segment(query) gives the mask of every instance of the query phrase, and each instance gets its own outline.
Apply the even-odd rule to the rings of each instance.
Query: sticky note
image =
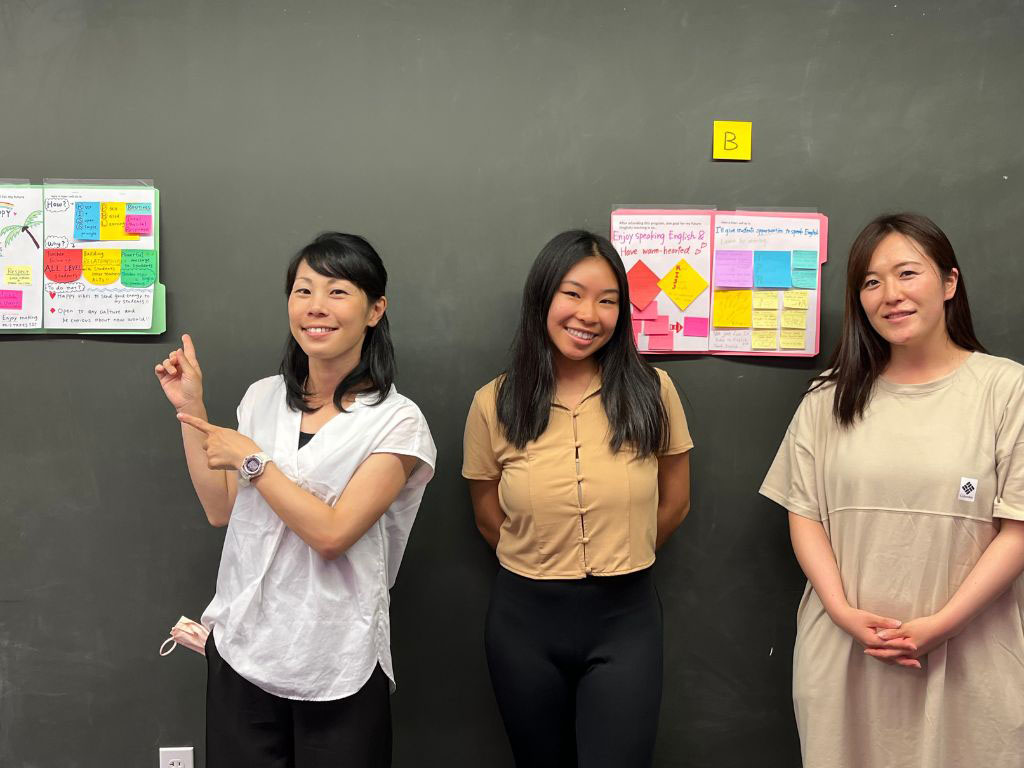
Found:
[[[788,290],[783,293],[783,306],[787,309],[808,309],[808,293],[804,290]]]
[[[681,259],[669,272],[664,275],[657,285],[681,310],[685,310],[697,297],[707,289],[708,283],[701,275],[688,264],[685,259]]]
[[[0,290],[0,310],[21,310],[23,307],[23,292],[20,290]]]
[[[129,202],[125,204],[125,209],[126,215],[152,215],[152,204],[149,202]]]
[[[30,286],[32,283],[32,267],[29,265],[7,265],[4,272],[4,283],[8,285],[23,286]]]
[[[753,330],[751,344],[753,350],[776,350],[778,346],[778,331],[774,328],[771,329]]]
[[[129,234],[125,230],[125,202],[102,202],[100,206],[100,240],[109,241],[138,239],[138,235]]]
[[[673,335],[669,333],[656,335],[648,335],[648,351],[653,351],[666,352],[673,351]]]
[[[794,269],[792,272],[792,284],[794,288],[817,289],[817,270]]]
[[[74,211],[74,240],[100,240],[100,202],[75,202]]]
[[[789,288],[792,284],[790,273],[790,251],[770,251],[754,251],[754,286],[760,288]]]
[[[152,234],[152,216],[148,215],[132,214],[126,214],[124,228],[125,232],[129,234],[146,235]]]
[[[792,250],[792,268],[797,269],[808,269],[817,270],[819,262],[817,251],[801,250]]]
[[[778,292],[774,291],[753,291],[753,309],[769,309],[774,310],[778,308]]]
[[[658,305],[656,300],[652,300],[648,305],[642,309],[638,309],[634,306],[632,310],[632,318],[638,320],[654,319],[659,313]]]
[[[156,279],[156,251],[145,249],[125,249],[121,251],[120,279],[123,286],[140,288],[152,285]]]
[[[781,333],[781,347],[784,349],[804,349],[805,345],[805,330],[783,329]]]
[[[657,316],[654,320],[645,320],[643,331],[646,335],[652,335],[669,334],[670,330],[668,326],[669,317],[667,315]]]
[[[684,317],[683,322],[683,335],[690,337],[707,337],[709,328],[709,319],[704,317]]]
[[[121,251],[117,249],[82,249],[82,273],[87,281],[97,286],[108,285],[119,279],[121,267]]]
[[[751,288],[753,284],[753,251],[720,250],[715,252],[714,269],[714,283],[716,288]]]
[[[753,313],[753,328],[758,329],[776,329],[778,326],[778,311],[774,309],[772,310],[755,310]]]
[[[643,321],[635,318],[631,320],[634,337],[641,333],[642,329]]]
[[[782,314],[782,327],[793,329],[806,329],[806,312],[802,310],[784,310]]]
[[[715,291],[713,301],[713,323],[716,327],[739,328],[750,328],[752,317],[752,290],[729,290],[727,291]]]
[[[713,149],[712,158],[718,160],[750,160],[752,152],[752,123],[748,121],[720,121],[716,120],[713,124]]]
[[[642,261],[638,260],[627,273],[627,278],[630,296],[630,302],[639,309],[647,307],[660,291],[658,284],[659,277]]]
[[[44,276],[52,282],[65,283],[77,281],[81,277],[83,261],[83,251],[79,249],[45,249],[43,261]]]

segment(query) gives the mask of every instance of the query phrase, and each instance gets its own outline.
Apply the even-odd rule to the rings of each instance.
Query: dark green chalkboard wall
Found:
[[[421,405],[432,425],[440,456],[392,602],[399,691],[394,698],[396,767],[511,765],[486,673],[481,629],[494,562],[476,535],[459,469],[463,420],[472,392],[501,368],[527,266],[549,236],[574,225],[607,232],[609,210],[618,202],[817,208],[830,216],[830,260],[824,272],[823,350],[836,340],[846,249],[859,227],[883,208],[926,211],[947,230],[962,259],[981,337],[995,353],[1024,359],[1021,314],[1024,142],[1024,6],[1019,1],[897,2],[510,0],[348,1],[51,0],[0,5],[0,177],[154,178],[162,193],[162,279],[169,288],[166,338],[4,337],[0,349],[0,765],[18,767],[155,765],[157,745],[203,744],[204,664],[184,650],[160,660],[155,650],[181,612],[197,618],[212,591],[223,532],[208,528],[187,480],[176,424],[151,370],[186,329],[196,336],[212,418],[229,425],[247,383],[275,371],[285,335],[283,268],[289,254],[322,229],[364,233],[382,252],[392,274],[391,309],[403,391]],[[800,758],[789,698],[793,616],[803,581],[789,551],[784,512],[754,494],[807,379],[822,360],[661,359],[683,393],[693,433],[693,511],[655,566],[666,615],[667,672],[657,754],[658,766],[797,766]],[[754,160],[733,165],[710,162],[711,121],[716,118],[754,121]]]

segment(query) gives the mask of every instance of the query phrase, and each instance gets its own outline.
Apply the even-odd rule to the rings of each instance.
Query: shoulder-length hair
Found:
[[[607,239],[583,230],[571,230],[557,235],[545,245],[533,263],[524,286],[520,320],[511,348],[511,363],[499,380],[497,391],[497,416],[507,439],[520,449],[543,433],[547,427],[555,391],[554,348],[547,331],[547,315],[555,293],[571,268],[585,258],[603,258],[615,273],[619,294],[619,314],[611,338],[595,354],[602,378],[601,400],[610,425],[609,445],[614,452],[627,445],[639,459],[665,449],[669,439],[668,416],[660,395],[660,381],[656,372],[643,361],[634,343],[631,324],[627,275],[617,252]]]
[[[288,266],[285,287],[286,296],[291,293],[298,268],[304,262],[317,273],[329,277],[347,280],[364,292],[370,305],[386,294],[387,272],[379,255],[367,241],[359,236],[337,232],[324,232],[294,255]],[[389,394],[395,377],[396,364],[386,311],[375,327],[367,327],[361,350],[359,364],[339,382],[333,394],[333,404],[339,411],[343,411],[342,402],[346,394],[377,392],[375,406],[383,402]],[[286,385],[288,407],[307,413],[318,410],[306,401],[311,392],[306,389],[309,366],[308,357],[294,338],[289,335],[280,369]]]
[[[877,379],[889,363],[891,352],[889,343],[874,330],[865,314],[860,298],[861,289],[874,252],[884,238],[894,232],[909,238],[936,266],[942,278],[948,278],[955,268],[959,274],[955,294],[945,302],[944,316],[947,332],[953,343],[966,350],[986,352],[974,332],[964,277],[951,244],[942,230],[926,216],[905,212],[879,215],[863,229],[852,244],[848,261],[843,328],[839,343],[829,359],[827,370],[812,381],[809,392],[833,381],[835,385],[833,414],[837,422],[844,427],[851,426],[857,418],[862,417]]]

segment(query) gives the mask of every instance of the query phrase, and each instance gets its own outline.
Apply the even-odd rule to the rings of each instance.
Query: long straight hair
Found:
[[[364,292],[370,305],[386,294],[387,272],[379,255],[367,241],[359,236],[337,232],[324,232],[293,256],[286,271],[285,296],[291,295],[298,267],[304,262],[317,273],[329,277],[347,280]],[[342,402],[346,394],[377,392],[377,399],[370,405],[379,405],[389,395],[395,376],[396,368],[394,350],[389,330],[389,322],[385,311],[375,327],[367,327],[357,366],[339,382],[333,394],[334,407],[343,412]],[[309,370],[309,359],[293,336],[289,335],[280,369],[286,385],[288,405],[291,409],[309,413],[319,410],[309,404],[307,399],[312,393],[306,389]]]
[[[583,230],[571,230],[557,235],[543,247],[533,264],[524,287],[520,320],[511,348],[511,363],[499,380],[497,391],[497,415],[507,439],[520,449],[540,436],[547,428],[555,391],[554,348],[547,331],[547,315],[555,293],[571,268],[586,258],[603,258],[615,273],[619,294],[619,314],[611,338],[594,354],[602,375],[601,401],[610,425],[609,445],[614,452],[627,445],[639,459],[666,449],[669,439],[668,416],[660,395],[660,382],[657,373],[640,358],[633,339],[629,309],[628,281],[621,259],[608,239]]]
[[[948,278],[955,268],[959,274],[955,294],[944,304],[944,319],[947,332],[952,342],[965,350],[987,352],[974,333],[964,276],[960,268],[953,248],[944,232],[926,216],[907,212],[879,215],[863,229],[852,244],[847,267],[844,319],[840,342],[830,357],[826,372],[814,379],[809,392],[834,381],[836,388],[832,413],[840,425],[847,427],[863,415],[877,379],[891,360],[891,346],[870,324],[860,300],[861,288],[873,254],[883,239],[891,233],[899,233],[913,241],[934,263],[943,279]]]

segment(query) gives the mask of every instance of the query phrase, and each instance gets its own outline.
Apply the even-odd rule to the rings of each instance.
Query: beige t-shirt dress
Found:
[[[1024,367],[1009,360],[974,352],[953,374],[921,385],[896,385],[879,379],[863,418],[849,428],[839,428],[832,414],[834,388],[830,385],[805,395],[759,492],[794,513],[822,522],[834,552],[848,600],[855,607],[905,621],[936,612],[951,598],[999,530],[1000,518],[1024,520]],[[809,583],[798,608],[793,678],[793,697],[805,768],[1019,768],[1024,765],[1024,583],[1020,580],[985,609],[960,634],[926,655],[922,671],[890,665],[864,655],[860,646],[832,622]]]

